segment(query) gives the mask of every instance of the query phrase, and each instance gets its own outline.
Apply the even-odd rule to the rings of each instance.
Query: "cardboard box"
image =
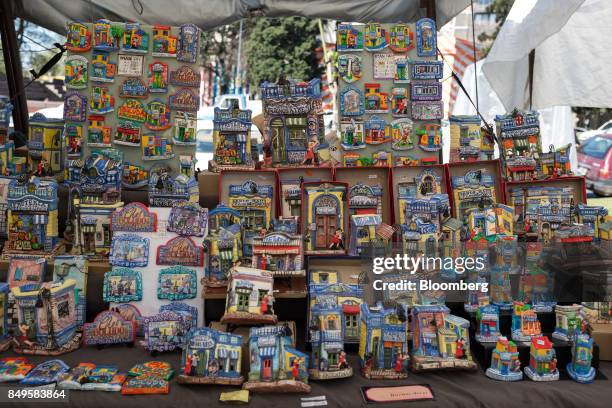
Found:
[[[612,361],[612,324],[606,324],[596,323],[591,325],[591,335],[594,340],[599,346],[599,359],[605,361]]]

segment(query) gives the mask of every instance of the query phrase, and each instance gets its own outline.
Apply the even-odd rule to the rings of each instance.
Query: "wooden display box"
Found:
[[[218,180],[218,202],[223,203],[229,206],[229,195],[230,186],[235,185],[242,185],[249,180],[253,181],[259,186],[272,186],[273,190],[272,199],[271,217],[276,219],[278,208],[277,173],[273,170],[246,170],[242,171],[238,170],[229,170],[225,171],[222,171]],[[270,221],[271,220],[267,220],[269,225]]]
[[[573,187],[574,200],[575,204],[586,203],[587,196],[585,178],[583,177],[572,176],[570,177],[565,177],[553,179],[530,181],[520,181],[504,182],[504,192],[507,204],[512,206],[510,191],[515,188],[528,187]]]

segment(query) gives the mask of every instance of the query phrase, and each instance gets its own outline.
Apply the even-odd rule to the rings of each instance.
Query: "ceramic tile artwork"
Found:
[[[112,266],[137,267],[147,266],[148,262],[149,246],[149,239],[133,234],[114,234],[109,259]]]
[[[135,323],[135,332],[137,337],[143,337],[143,326],[142,315],[140,311],[137,307],[132,304],[128,303],[120,303],[109,309],[116,312],[126,321],[131,321]]]
[[[40,285],[44,279],[46,268],[46,261],[44,258],[34,259],[28,258],[10,257],[7,275],[7,282],[10,289],[17,287],[29,285],[30,286]]]
[[[75,301],[77,309],[77,321],[80,328],[85,320],[86,313],[88,262],[86,257],[79,255],[61,255],[54,257],[53,268],[53,281],[58,282],[62,282],[67,279],[71,279],[75,281]]]
[[[206,235],[208,219],[208,209],[200,207],[197,203],[183,201],[175,204],[171,209],[167,226],[167,230],[181,235],[201,237]]]
[[[49,360],[38,365],[27,374],[24,379],[20,381],[20,384],[30,386],[34,386],[48,384],[56,382],[61,375],[69,371],[69,366],[60,360]]]
[[[126,320],[117,312],[107,310],[99,313],[96,317],[93,322],[85,324],[83,328],[83,340],[85,345],[103,345],[112,344],[133,343],[136,336],[136,322],[132,320]]]
[[[28,362],[27,358],[23,357],[6,357],[1,359],[0,360],[0,382],[7,382],[18,381],[23,380],[28,373],[35,367]]]
[[[108,302],[123,302],[138,301],[142,299],[142,279],[141,272],[136,270],[120,267],[116,267],[104,274],[103,299]]]
[[[158,361],[151,361],[144,363],[138,364],[130,369],[127,380],[123,385],[120,392],[125,395],[160,394],[169,394],[169,384],[168,380],[172,377],[173,371],[169,363]]]
[[[144,327],[145,342],[144,346],[149,351],[171,351],[179,347],[183,344],[185,335],[189,329],[188,325],[190,318],[182,314],[171,311],[165,311],[156,315],[144,317],[143,321]]]
[[[441,135],[438,131],[443,114],[441,79],[443,64],[437,60],[435,21],[422,18],[415,23],[384,24],[375,22],[364,24],[338,24],[337,47],[339,54],[337,68],[339,77],[337,99],[339,109],[338,124],[338,137],[340,141],[341,165],[345,167],[370,166],[407,166],[437,164],[441,159]],[[427,130],[436,136],[437,143],[418,143],[422,138],[422,131]],[[361,46],[354,46],[359,38]],[[355,64],[357,71],[352,72]],[[422,149],[413,149],[419,145]]]
[[[195,270],[181,266],[172,266],[174,267],[162,269],[158,275],[158,284],[157,295],[159,299],[179,300],[195,298],[197,289],[196,272]]]

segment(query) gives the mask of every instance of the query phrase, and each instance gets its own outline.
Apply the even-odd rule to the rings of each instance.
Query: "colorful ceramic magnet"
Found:
[[[141,144],[141,128],[138,123],[127,120],[119,120],[117,126],[115,137],[113,141],[116,144],[127,146],[139,147]]]
[[[363,73],[362,66],[363,61],[361,56],[352,54],[341,54],[338,58],[338,73],[340,77],[344,82],[351,83],[358,81],[362,77]]]
[[[142,166],[129,163],[125,162],[123,167],[122,178],[122,186],[129,188],[137,188],[146,186],[148,184],[149,176],[149,172]]]
[[[7,275],[7,282],[9,286],[9,289],[29,285],[34,286],[39,285],[43,281],[46,270],[46,262],[45,258],[30,258],[10,257]]]
[[[146,374],[152,374],[158,377],[163,379],[168,380],[172,377],[173,371],[170,363],[165,362],[161,361],[149,361],[144,363],[139,363],[135,365],[129,370],[128,375],[131,377],[137,377]]]
[[[376,116],[372,116],[364,122],[365,132],[365,144],[380,144],[385,143],[390,141],[390,134],[389,127],[384,119],[380,117]]]
[[[184,336],[187,334],[189,321],[192,320],[187,315],[169,311],[165,311],[156,315],[143,318],[145,341],[145,348],[149,351],[171,351],[180,347],[183,342]]]
[[[19,381],[24,379],[25,377],[34,367],[32,364],[28,363],[28,360],[24,357],[7,357],[0,359],[0,383],[3,382]]]
[[[204,252],[204,248],[201,246],[196,244],[191,238],[183,236],[171,238],[166,244],[158,246],[157,253],[157,265],[172,265],[195,266],[203,266]]]
[[[400,23],[393,26],[392,26],[389,32],[389,48],[394,52],[400,53],[404,53],[415,47],[414,46],[414,35],[408,24]]]
[[[392,121],[390,125],[391,126],[391,130],[392,148],[395,150],[409,150],[414,148],[413,138],[412,140],[413,123],[411,119],[405,118],[397,119]]]
[[[87,26],[79,22],[74,21],[67,24],[67,40],[65,45],[68,50],[72,52],[83,52],[88,51],[91,47],[91,34]]]
[[[352,118],[342,118],[340,122],[340,131],[341,145],[344,150],[355,150],[365,148],[365,134],[363,121]]]
[[[340,108],[341,116],[360,116],[364,114],[364,96],[362,91],[357,88],[353,86],[347,86],[342,88],[340,92]]]
[[[443,117],[443,105],[441,101],[412,101],[411,104],[411,111],[412,119],[417,120],[441,120]]]
[[[59,377],[63,374],[69,371],[70,367],[60,360],[57,359],[44,362],[38,365],[28,373],[24,379],[19,384],[30,386],[35,386],[49,384],[57,382]]]
[[[148,87],[150,93],[166,93],[168,85],[168,64],[161,62],[154,62],[148,65]]]
[[[197,287],[196,274],[195,270],[181,266],[174,266],[176,267],[162,269],[159,273],[158,280],[158,290],[157,288],[158,299],[180,300],[187,299],[192,299],[196,297]],[[187,237],[178,237],[183,242],[193,241]],[[203,266],[201,262],[198,266]]]
[[[111,217],[111,227],[114,232],[157,232],[157,214],[153,212],[149,211],[148,207],[141,203],[137,202],[132,202],[114,211]]]
[[[67,92],[64,98],[64,117],[65,121],[76,122],[84,122],[86,118],[87,102],[87,98],[83,95],[76,91]]]
[[[410,83],[409,70],[409,63],[407,59],[403,58],[399,58],[394,61],[395,62],[395,66],[394,83]]]
[[[200,84],[200,76],[193,68],[188,65],[183,65],[175,70],[170,71],[170,77],[169,81],[171,85],[186,87],[198,88]]]
[[[71,368],[68,372],[62,374],[58,377],[57,386],[61,389],[65,389],[80,390],[82,386],[87,380],[89,375],[93,370],[96,366],[92,363],[80,363],[75,367]]]
[[[128,376],[124,373],[117,373],[109,380],[105,382],[88,382],[82,385],[81,390],[84,391],[97,391],[114,392],[118,392],[122,390],[122,385],[126,380]]]
[[[199,98],[194,91],[188,88],[180,89],[174,94],[169,97],[169,105],[171,109],[179,110],[180,111],[197,112],[199,105]]]
[[[441,139],[441,132],[439,124],[434,124],[426,123],[428,124],[423,124],[416,128],[415,133],[418,139],[419,146],[422,150],[429,151],[438,151],[442,148]]]
[[[436,23],[431,19],[425,18],[417,21],[416,26],[416,32],[417,40],[416,38],[417,55],[420,57],[435,57],[437,52],[437,36]]]
[[[119,43],[123,34],[123,27],[118,24],[112,24],[109,20],[101,19],[93,24],[94,38],[94,50],[108,51],[115,51],[119,49]]]
[[[101,115],[89,115],[88,118],[89,123],[88,132],[87,143],[89,147],[111,147],[111,143],[112,127],[105,125],[105,117]]]
[[[111,61],[111,56],[108,52],[100,51],[94,51],[92,56],[91,69],[91,80],[94,82],[114,82],[114,78],[117,71],[117,67],[116,63]]]
[[[148,262],[149,244],[149,238],[145,238],[134,234],[113,234],[111,252],[109,258],[110,265],[129,267],[147,266]]]
[[[408,88],[392,88],[391,97],[391,112],[392,116],[397,117],[401,117],[408,116],[409,101],[408,92]]]
[[[387,113],[389,109],[389,94],[381,91],[381,85],[378,83],[366,83],[364,86],[365,90],[364,99],[365,113]]]
[[[81,156],[82,152],[82,146],[83,136],[82,138],[83,126],[80,124],[70,123],[66,123],[65,128],[66,145],[67,149],[67,154],[68,158],[77,158]]]
[[[91,87],[90,99],[89,112],[96,114],[106,114],[110,112],[114,111],[114,105],[115,101],[113,96],[108,87],[100,85],[95,85]]]
[[[396,70],[396,62],[405,60],[405,56],[388,53],[374,53],[373,56],[373,79],[378,79],[387,80],[395,78]]]
[[[141,140],[142,160],[148,161],[163,160],[171,159],[175,156],[172,147],[167,138],[159,135],[142,135]]]
[[[442,79],[443,75],[443,61],[410,61],[410,78],[413,80],[438,80]]]
[[[155,100],[148,102],[146,111],[147,113],[145,125],[148,129],[153,130],[165,130],[171,127],[170,114],[170,109],[167,104],[159,99],[155,99]]]
[[[143,326],[142,315],[140,311],[137,307],[132,304],[128,303],[123,303],[115,306],[110,310],[117,312],[123,319],[127,321],[131,321],[135,323],[135,335],[141,337],[143,336]]]
[[[178,61],[193,63],[196,61],[199,50],[199,43],[200,31],[197,26],[190,24],[182,24],[179,29],[178,41],[176,57]]]
[[[365,49],[368,51],[376,51],[381,50],[385,48],[389,45],[389,35],[385,29],[380,23],[373,22],[365,25],[364,29],[365,45]]]
[[[185,201],[176,203],[172,208],[168,219],[167,230],[182,235],[203,237],[206,233],[208,216],[208,209],[200,207],[197,203],[194,203]]]
[[[88,382],[101,383],[105,383],[110,381],[117,373],[118,369],[116,365],[97,365],[91,372],[88,377]]]
[[[74,89],[82,89],[87,87],[88,79],[88,61],[85,57],[78,55],[71,55],[66,57],[65,66],[65,84],[67,88]]]
[[[118,118],[131,121],[140,123],[144,123],[147,117],[147,113],[145,108],[143,102],[136,99],[126,99],[118,109]]]
[[[124,80],[121,84],[119,92],[119,96],[123,98],[146,98],[148,95],[148,87],[141,78],[132,77]]]
[[[148,52],[149,34],[140,28],[140,23],[126,23],[124,29],[121,47],[122,51],[127,52],[140,53],[144,54]]]
[[[196,145],[196,136],[197,122],[195,113],[183,111],[178,110],[174,116],[174,122],[172,134],[173,136],[173,143],[177,145]]]
[[[104,274],[103,291],[103,298],[105,302],[115,302],[122,303],[134,301],[138,301],[142,299],[142,278],[140,272],[129,268],[116,267]]]
[[[428,81],[415,81],[410,81],[410,95],[412,101],[438,101],[442,99],[442,87],[440,82],[434,80]]]
[[[337,51],[341,52],[352,51],[363,51],[363,34],[360,28],[348,23],[345,24],[339,24],[337,27],[337,34],[336,43]]]
[[[198,311],[197,307],[191,306],[183,302],[177,301],[164,305],[160,306],[159,312],[171,311],[180,314],[188,315],[190,318],[190,329],[197,326],[198,320]]]
[[[129,343],[134,343],[136,332],[136,322],[131,320],[125,320],[119,313],[107,310],[101,312],[97,315],[92,323],[85,323],[83,330],[83,339],[85,345],[103,345]]]
[[[152,55],[156,57],[176,57],[177,37],[171,35],[171,27],[167,25],[153,25],[153,34]]]

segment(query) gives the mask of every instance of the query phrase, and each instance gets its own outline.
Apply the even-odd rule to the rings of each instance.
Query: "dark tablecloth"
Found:
[[[473,372],[461,372],[453,371],[410,374],[408,379],[399,381],[368,381],[358,373],[358,362],[356,356],[349,355],[356,373],[352,378],[322,382],[311,382],[312,390],[309,395],[293,394],[251,394],[249,406],[254,407],[279,408],[300,407],[300,397],[326,395],[329,407],[381,407],[396,408],[414,405],[420,407],[527,407],[575,407],[579,408],[596,407],[610,407],[612,402],[612,382],[601,377],[612,378],[612,362],[601,362],[599,379],[591,384],[577,384],[563,375],[561,381],[546,383],[538,383],[528,380],[511,383],[499,382],[488,379],[481,370]],[[228,406],[217,402],[222,391],[236,390],[238,387],[179,385],[173,377],[169,395],[124,396],[119,393],[88,391],[70,391],[70,407],[103,407],[107,408],[134,407],[142,408],[173,407],[178,408]],[[359,388],[364,385],[386,385],[406,384],[430,384],[437,400],[423,402],[368,405],[363,402]],[[59,357],[72,367],[80,362],[92,362],[96,364],[117,364],[121,370],[127,370],[134,364],[152,359],[146,351],[138,346],[133,348],[118,346],[99,350],[92,347],[82,348],[72,353]],[[154,359],[168,361],[178,371],[179,353],[159,353]],[[24,406],[41,407],[47,405],[39,402],[25,404],[12,404],[12,406]],[[45,357],[30,357],[31,361],[37,363],[49,359]],[[5,383],[0,385],[0,389],[13,386]],[[54,404],[54,406],[69,406],[66,404]],[[8,352],[1,357],[12,355]]]

